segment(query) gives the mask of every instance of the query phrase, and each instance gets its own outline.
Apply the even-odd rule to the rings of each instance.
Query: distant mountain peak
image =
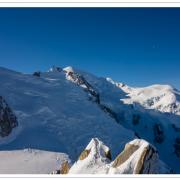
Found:
[[[133,104],[137,103],[144,107],[148,109],[153,109],[162,112],[172,113],[175,114],[180,115],[180,92],[174,88],[172,86],[168,85],[155,84],[150,86],[144,87],[131,87],[123,83],[116,82],[114,81],[110,78],[106,78],[107,81],[116,86],[122,90],[126,93],[127,93],[127,98],[120,99],[126,104]]]

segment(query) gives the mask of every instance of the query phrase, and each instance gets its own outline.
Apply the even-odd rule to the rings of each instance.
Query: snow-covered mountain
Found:
[[[138,88],[130,87],[122,83],[114,82],[111,78],[107,78],[107,80],[121,89],[126,93],[127,93],[127,97],[121,100],[126,104],[135,104],[137,103],[141,105],[145,108],[149,109],[153,109],[157,111],[170,113],[178,115],[180,115],[180,91],[168,85],[160,85],[158,84],[142,88]]]
[[[2,68],[0,68],[0,95],[6,103],[16,119],[17,123],[8,134],[0,137],[0,155],[6,151],[10,153],[18,152],[17,159],[21,165],[24,149],[30,148],[36,151],[42,150],[43,152],[68,154],[71,161],[74,163],[87,144],[92,138],[96,137],[106,144],[111,150],[113,160],[124,148],[125,144],[137,138],[144,139],[155,146],[158,152],[160,159],[166,163],[175,173],[180,173],[179,167],[180,165],[180,138],[179,91],[169,87],[158,85],[145,88],[132,88],[105,78],[97,77],[89,73],[78,70],[71,67],[62,68],[58,67],[52,67],[49,71],[45,72],[38,71],[32,74],[25,74]],[[46,160],[52,162],[52,158]],[[0,168],[0,173],[4,172]],[[50,174],[53,169],[49,169]],[[35,172],[34,170],[29,172]]]

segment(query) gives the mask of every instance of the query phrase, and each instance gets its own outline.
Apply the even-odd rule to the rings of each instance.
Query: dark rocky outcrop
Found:
[[[105,151],[105,156],[110,160],[112,160],[112,157],[110,149],[107,151]]]
[[[154,134],[154,141],[160,144],[163,142],[165,137],[164,138],[164,133],[163,128],[161,124],[154,124],[153,128]]]
[[[100,108],[111,117],[118,123],[119,123],[119,119],[117,115],[113,110],[106,106],[101,104],[99,104]]]
[[[9,106],[8,105],[2,96],[0,96],[0,136],[3,137],[7,136],[11,133],[12,129],[16,127],[17,126],[18,126],[17,118],[16,117]]]
[[[36,71],[38,72],[35,72],[34,71],[33,76],[38,77],[40,77],[41,73],[40,71]]]
[[[94,99],[94,101],[98,103],[98,104],[100,103],[99,94],[86,80],[83,76],[75,72],[70,71],[65,73],[67,73],[67,77],[68,75],[77,85],[85,87],[84,88],[84,90],[88,92],[91,96],[91,100]],[[93,97],[95,98],[92,98]]]
[[[56,67],[56,71],[61,72],[62,70],[62,68],[60,67]]]
[[[85,91],[89,94],[89,100],[93,101],[93,102],[97,103],[98,106],[106,113],[111,117],[118,123],[119,123],[119,119],[117,114],[111,109],[105,105],[101,104],[100,96],[99,92],[97,92],[93,86],[81,75],[77,73],[72,70],[69,71],[63,70],[66,74],[68,78],[69,76],[71,80],[78,85],[83,87]]]

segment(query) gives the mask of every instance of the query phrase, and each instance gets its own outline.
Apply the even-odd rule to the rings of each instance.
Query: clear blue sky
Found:
[[[72,8],[22,9],[5,9],[0,8],[0,66],[9,68],[23,72],[32,72],[36,70],[46,70],[53,65],[57,65],[62,67],[71,65],[75,67],[95,74],[99,76],[111,77],[115,80],[126,83],[130,85],[143,86],[158,83],[169,84],[180,89],[180,9],[168,9],[158,8],[154,9],[146,8],[141,9],[135,8],[102,8],[86,9]]]

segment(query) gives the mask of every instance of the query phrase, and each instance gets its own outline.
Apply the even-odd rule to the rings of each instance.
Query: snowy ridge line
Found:
[[[119,123],[119,120],[117,114],[111,109],[105,105],[103,104],[101,104],[100,94],[95,90],[93,86],[89,83],[88,82],[83,76],[84,75],[81,75],[74,71],[72,67],[67,67],[62,70],[66,73],[66,77],[68,81],[69,80],[75,83],[81,87],[85,90],[85,92],[89,93],[90,99],[92,101],[97,103],[101,110],[102,110],[106,113],[118,123]]]

